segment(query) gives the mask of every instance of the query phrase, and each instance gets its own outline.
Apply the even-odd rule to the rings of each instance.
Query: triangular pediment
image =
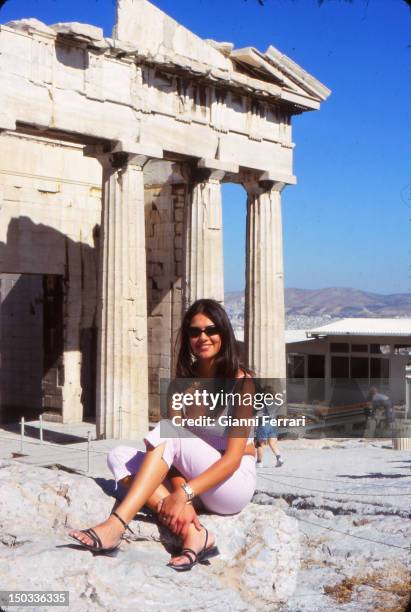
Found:
[[[250,75],[265,81],[272,83],[288,90],[298,95],[308,96],[321,101],[325,100],[330,94],[330,90],[302,68],[271,45],[264,54],[253,47],[233,50],[230,54],[232,60],[246,71],[248,70]]]
[[[132,45],[138,55],[154,59],[156,64],[177,65],[182,69],[195,74],[211,74],[214,80],[232,84],[259,92],[265,91],[265,95],[280,98],[297,107],[310,109],[319,108],[319,104],[328,97],[330,91],[316,79],[290,59],[272,46],[264,53],[252,47],[234,49],[232,43],[202,39],[173,19],[147,0],[117,0],[117,19],[113,34],[115,42]]]

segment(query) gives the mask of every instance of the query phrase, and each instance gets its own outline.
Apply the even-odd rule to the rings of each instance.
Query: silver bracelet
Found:
[[[184,483],[180,485],[186,495],[187,499],[187,502],[191,502],[194,497],[195,497],[194,493],[192,489],[187,483]]]

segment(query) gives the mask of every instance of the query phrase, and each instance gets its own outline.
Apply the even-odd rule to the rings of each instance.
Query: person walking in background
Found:
[[[393,410],[392,403],[389,397],[379,392],[377,387],[371,387],[367,396],[368,406],[366,410],[367,418],[366,429],[365,427],[364,437],[375,437],[376,427],[380,427],[382,422],[391,423],[393,416]]]
[[[263,457],[265,448],[268,446],[276,457],[276,463],[275,467],[281,467],[284,462],[281,456],[277,441],[278,433],[278,428],[269,423],[263,424],[260,417],[255,433],[255,444],[257,452],[257,456],[256,467],[259,468],[264,467]],[[261,410],[261,416],[270,416],[266,407]]]

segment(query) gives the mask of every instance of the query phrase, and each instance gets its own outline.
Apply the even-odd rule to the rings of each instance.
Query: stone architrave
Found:
[[[140,156],[131,156],[126,153],[115,153],[109,160],[105,158],[103,168],[103,215],[100,254],[100,269],[97,383],[97,437],[135,439],[143,436],[148,429],[148,368],[147,345],[147,301],[143,166],[147,158]]]
[[[269,181],[260,182],[252,181],[244,183],[248,194],[247,206],[246,263],[245,344],[248,364],[260,378],[286,379],[285,336],[284,330],[285,320],[281,213],[281,193],[284,183]]]
[[[185,214],[184,237],[184,304],[186,308],[197,299],[204,298],[212,298],[222,303],[224,299],[223,239],[222,214],[221,181],[224,175],[224,171],[218,170],[202,169],[197,172],[189,190]]]

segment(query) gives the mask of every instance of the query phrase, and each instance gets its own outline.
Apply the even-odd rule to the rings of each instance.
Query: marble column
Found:
[[[137,439],[143,436],[148,430],[148,379],[146,261],[143,166],[147,158],[120,153],[116,153],[106,159],[103,168],[103,209],[100,242],[99,300],[98,354],[97,363],[97,437]]]
[[[281,208],[281,190],[285,184],[271,181],[259,182],[255,180],[244,183],[248,194],[247,207],[246,258],[245,343],[248,364],[260,378],[286,379],[285,335],[284,331],[285,323],[283,264]]]
[[[193,301],[202,298],[212,298],[222,303],[224,299],[224,274],[221,181],[224,175],[224,171],[203,169],[197,171],[188,190],[188,200],[186,206],[184,224],[184,256],[183,288],[184,294],[183,301],[186,309]]]
[[[411,362],[406,365],[405,372],[405,387],[406,411],[405,418],[407,419],[411,419]]]

